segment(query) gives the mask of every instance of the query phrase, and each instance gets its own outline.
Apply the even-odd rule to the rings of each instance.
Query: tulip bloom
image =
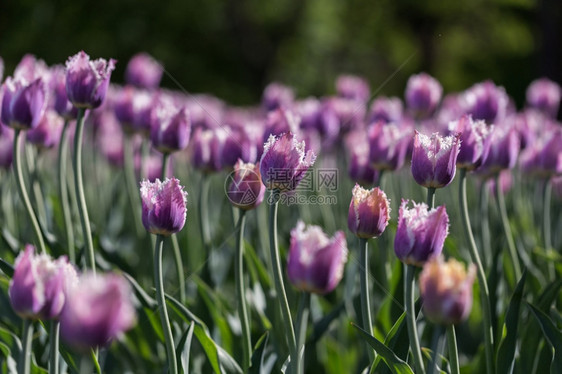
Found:
[[[404,263],[418,266],[422,265],[430,259],[440,255],[442,251],[445,239],[448,235],[449,219],[444,205],[430,210],[425,203],[418,204],[413,202],[413,209],[407,209],[408,200],[403,199],[399,211],[399,218],[394,245],[394,249],[397,256]]]
[[[443,90],[441,84],[436,79],[425,73],[419,73],[421,74],[411,76],[407,83],[405,94],[406,107],[418,116],[426,117],[432,114],[435,110],[441,98]]]
[[[378,121],[371,126],[368,131],[369,147],[370,151],[369,156],[370,163],[378,170],[398,170],[404,163],[406,155],[411,137],[411,129],[400,127],[393,123],[386,123],[382,121]]]
[[[15,129],[26,130],[37,127],[44,113],[46,105],[46,92],[43,80],[39,78],[29,83],[25,78],[13,79],[9,76],[3,86],[3,93],[1,113],[1,119],[2,123]]]
[[[344,266],[347,261],[348,252],[344,232],[338,231],[331,239],[326,235],[319,226],[310,225],[307,229],[303,222],[299,221],[296,226],[291,232],[291,240],[288,258],[287,269],[288,277],[292,284],[298,289],[302,291],[321,294],[325,294],[334,290],[341,280],[343,275]]]
[[[128,283],[123,277],[113,274],[100,275],[86,274],[81,276],[77,285],[70,290],[60,318],[60,327],[61,337],[73,348],[80,351],[87,351],[88,349],[107,345],[114,339],[133,326],[136,321],[136,315],[132,300],[132,291]]]
[[[294,94],[293,89],[289,87],[279,83],[273,82],[268,85],[264,90],[262,100],[262,105],[266,110],[271,111],[280,108],[287,108],[291,106],[294,100]]]
[[[176,178],[167,179],[162,182],[158,179],[154,182],[150,182],[147,180],[142,180],[140,191],[142,202],[142,221],[147,231],[153,234],[158,234],[166,236],[179,232],[183,227],[185,223],[187,210],[186,206],[187,200],[187,192],[183,191],[183,187]]]
[[[42,148],[51,148],[59,143],[64,123],[63,119],[53,110],[47,110],[43,116],[37,127],[28,131],[26,134],[26,138],[28,142]]]
[[[352,199],[349,207],[348,220],[348,228],[358,237],[367,239],[380,236],[384,231],[388,224],[390,217],[390,202],[384,191],[376,187],[369,190],[364,189],[356,184],[352,191]]]
[[[521,153],[519,164],[522,171],[544,177],[550,177],[554,175],[562,174],[562,130],[557,126],[551,125],[549,126],[544,126],[542,136],[534,142]]]
[[[63,256],[56,260],[45,254],[35,255],[33,246],[27,245],[24,251],[16,258],[14,274],[9,287],[10,302],[17,314],[23,318],[40,319],[49,319],[58,318],[65,303],[65,293],[77,280],[77,275],[73,266],[68,263],[67,258]]]
[[[494,175],[505,169],[509,169],[513,168],[516,162],[520,147],[520,141],[519,136],[515,128],[507,124],[494,126],[490,136],[490,148],[486,158],[483,161],[479,171],[487,175]]]
[[[77,115],[77,110],[68,99],[66,91],[66,75],[65,68],[61,65],[56,65],[50,69],[50,76],[49,85],[50,89],[54,94],[54,102],[53,106],[55,111],[66,120],[76,119]]]
[[[442,137],[438,133],[434,133],[430,136],[419,133],[416,129],[414,139],[414,146],[412,156],[411,170],[414,178],[417,183],[425,187],[432,188],[441,188],[448,185],[454,178],[456,170],[456,163],[460,145],[459,135]]]
[[[313,151],[309,150],[305,155],[305,141],[298,142],[293,133],[289,132],[277,137],[271,135],[268,141],[264,146],[264,151],[260,163],[260,172],[263,183],[268,189],[283,192],[294,190],[305,175],[308,170],[314,163],[316,156]]]
[[[258,206],[263,200],[265,192],[265,187],[262,183],[259,168],[259,164],[255,165],[251,163],[245,163],[240,158],[234,166],[234,170],[230,175],[231,182],[228,188],[227,195],[228,198],[233,205],[244,210],[251,210]]]
[[[191,131],[190,115],[184,107],[178,110],[172,105],[164,104],[157,109],[154,118],[151,131],[151,140],[154,148],[163,153],[172,153],[186,148],[189,142]]]
[[[127,83],[140,88],[150,89],[149,90],[155,89],[159,86],[163,73],[163,68],[160,62],[157,61],[146,53],[139,53],[132,57],[127,66],[125,73],[125,79]]]
[[[490,134],[493,127],[487,126],[485,122],[481,120],[477,121],[473,121],[471,115],[463,115],[460,119],[449,123],[449,131],[460,134],[460,151],[457,158],[457,167],[469,170],[473,170],[478,168],[487,156],[490,144]]]
[[[487,124],[497,123],[505,118],[508,112],[509,98],[503,87],[498,87],[491,81],[486,81],[474,85],[467,90],[462,95],[461,100],[465,113],[471,114],[474,119],[479,120],[484,120]]]
[[[445,262],[440,256],[427,262],[424,266],[419,278],[420,291],[423,302],[424,313],[429,320],[435,323],[447,325],[460,323],[468,317],[471,309],[473,296],[472,292],[476,271],[474,264],[470,265],[467,272],[464,265],[453,259]]]
[[[390,122],[396,122],[401,120],[403,115],[403,105],[401,100],[396,97],[391,97],[389,98],[380,96],[375,99],[371,105],[369,115],[369,123],[381,121],[389,123]]]
[[[90,109],[99,107],[104,100],[108,89],[111,74],[115,67],[115,60],[110,59],[109,62],[104,59],[99,59],[91,61],[89,56],[83,50],[77,54],[69,58],[66,64],[66,91],[69,99],[75,107],[80,108]]]
[[[339,96],[348,99],[354,100],[361,103],[365,103],[369,100],[370,96],[370,91],[369,86],[365,79],[357,76],[349,75],[342,75],[337,78],[336,85],[336,90]]]
[[[546,78],[542,78],[532,82],[527,89],[526,94],[526,101],[530,107],[538,109],[552,118],[556,118],[561,100],[562,92],[560,85]]]

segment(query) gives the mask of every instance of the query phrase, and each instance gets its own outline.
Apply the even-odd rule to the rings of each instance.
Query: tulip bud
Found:
[[[187,210],[186,206],[187,200],[187,192],[183,191],[183,187],[176,178],[167,179],[162,182],[158,179],[154,182],[150,182],[147,180],[142,180],[140,191],[142,202],[142,221],[147,231],[153,234],[158,234],[166,236],[179,232],[183,227],[185,223]]]
[[[370,95],[370,91],[369,86],[365,79],[357,76],[349,75],[342,75],[337,78],[336,85],[336,90],[339,96],[348,99],[354,100],[361,103],[366,103],[369,99]]]
[[[409,143],[411,139],[411,130],[408,128],[402,128],[393,123],[386,123],[382,121],[378,121],[368,128],[369,150],[370,148],[369,157],[370,163],[378,170],[398,170],[404,163]]]
[[[460,134],[460,140],[461,144],[459,153],[457,159],[457,167],[469,170],[473,170],[478,168],[487,156],[490,144],[490,134],[493,127],[487,126],[485,122],[481,120],[477,121],[473,121],[471,115],[463,115],[460,119],[449,123],[449,131]]]
[[[367,239],[380,236],[384,231],[390,219],[390,203],[384,191],[376,187],[370,190],[363,189],[357,183],[352,191],[352,199],[349,207],[348,220],[348,228],[358,237]]]
[[[405,99],[408,109],[412,111],[416,116],[423,117],[427,117],[434,112],[441,98],[443,89],[439,82],[436,79],[425,73],[419,73],[421,74],[411,76],[407,83],[405,95]]]
[[[251,210],[258,206],[263,200],[265,192],[265,187],[262,183],[259,168],[259,164],[255,165],[251,163],[245,163],[239,158],[234,167],[234,171],[230,174],[230,178],[231,182],[228,188],[227,193],[228,198],[233,205],[244,210]]]
[[[163,72],[163,68],[161,64],[149,55],[146,53],[139,53],[132,57],[127,66],[125,73],[125,79],[127,83],[140,88],[150,89],[155,89],[159,86]]]
[[[263,93],[262,102],[263,107],[267,110],[270,111],[280,108],[286,108],[290,106],[293,102],[294,98],[294,94],[293,89],[289,87],[279,83],[273,82],[268,85],[265,89]]]
[[[46,106],[46,90],[42,79],[39,78],[29,83],[25,78],[13,79],[9,76],[3,86],[3,93],[1,113],[1,121],[5,124],[15,129],[26,130],[37,127],[44,113]]]
[[[442,257],[437,257],[427,262],[424,266],[419,278],[420,291],[423,302],[424,313],[429,320],[435,323],[447,325],[460,323],[468,317],[472,306],[473,295],[472,290],[476,272],[474,264],[470,265],[467,272],[464,265],[453,259],[446,262],[443,261]]]
[[[306,229],[304,223],[300,220],[291,232],[291,242],[289,252],[287,267],[288,278],[293,285],[298,289],[302,291],[321,294],[325,294],[334,290],[341,280],[343,275],[344,266],[347,261],[348,252],[344,232],[338,231],[331,239],[326,235],[319,226],[310,226]]]
[[[151,140],[154,148],[163,153],[172,153],[186,148],[189,142],[191,131],[191,124],[189,114],[185,108],[178,109],[171,105],[164,104],[156,110],[151,131]]]
[[[51,148],[59,143],[63,125],[63,120],[54,110],[47,110],[43,116],[37,127],[28,131],[26,134],[26,138],[28,142],[34,144],[38,147],[45,148]]]
[[[552,118],[556,118],[561,100],[562,92],[560,85],[546,78],[542,78],[532,82],[527,89],[526,94],[526,99],[529,106],[538,109]]]
[[[438,133],[434,133],[430,136],[419,133],[416,129],[414,139],[414,146],[412,156],[411,170],[414,178],[417,183],[425,187],[432,188],[441,188],[448,185],[454,178],[456,170],[456,163],[460,145],[459,135],[442,137]]]

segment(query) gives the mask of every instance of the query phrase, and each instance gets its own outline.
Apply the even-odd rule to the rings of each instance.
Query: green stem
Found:
[[[31,320],[25,319],[23,323],[22,338],[22,349],[18,364],[18,368],[17,372],[20,374],[29,374],[31,366],[31,357],[32,351],[31,349],[33,333],[33,325]]]
[[[177,234],[171,235],[173,253],[175,266],[179,284],[180,300],[184,304],[186,301],[186,291],[184,279],[184,273],[183,262],[179,245]],[[167,172],[170,159],[170,154],[164,152],[163,156],[163,160],[161,174],[162,182],[167,176]]]
[[[415,368],[415,372],[421,374],[425,373],[421,351],[419,343],[416,321],[415,306],[414,295],[415,279],[414,275],[415,271],[415,267],[412,265],[404,264],[405,269],[404,286],[407,325],[410,347],[412,351]]]
[[[208,250],[209,250],[211,241],[210,236],[210,231],[208,213],[208,196],[210,184],[210,180],[207,175],[204,174],[202,177],[200,186],[199,217],[201,236],[205,252],[208,256]]]
[[[446,330],[447,337],[447,341],[449,352],[449,361],[451,369],[451,374],[460,374],[460,369],[459,364],[457,344],[456,338],[455,325],[449,325]]]
[[[36,214],[40,228],[46,227],[47,223],[47,214],[45,208],[45,201],[41,189],[41,183],[40,183],[36,156],[33,147],[29,144],[25,144],[24,148],[26,155],[27,171],[28,169],[29,181],[33,193],[33,197],[35,204]]]
[[[79,373],[82,374],[92,374],[93,364],[91,357],[85,354],[81,356],[79,369]]]
[[[468,211],[466,192],[466,169],[460,169],[459,199],[461,210],[461,218],[464,230],[469,246],[469,250],[472,262],[476,264],[477,270],[477,276],[479,284],[481,301],[484,317],[484,332],[487,374],[493,373],[493,351],[493,345],[492,318],[489,295],[489,291],[485,273],[483,268],[472,232]]]
[[[164,236],[160,235],[156,235],[156,242],[154,254],[154,279],[157,297],[158,306],[166,346],[169,374],[178,374],[177,364],[172,333],[165,300],[162,271],[162,257]]]
[[[299,358],[299,364],[297,368],[297,373],[300,374],[304,373],[304,354],[306,338],[306,334],[309,315],[311,294],[308,292],[303,292],[300,299],[296,322],[297,351]],[[300,354],[302,349],[302,355]]]
[[[59,188],[59,193],[61,201],[65,230],[67,247],[70,263],[76,263],[75,255],[74,238],[71,214],[69,204],[67,177],[67,158],[68,150],[67,133],[69,125],[69,121],[66,119],[61,135],[58,152],[58,166]]]
[[[74,149],[73,162],[75,183],[75,187],[77,198],[78,208],[83,234],[83,239],[86,243],[87,255],[86,253],[87,262],[92,272],[95,274],[95,260],[93,244],[90,225],[84,191],[82,169],[82,141],[84,125],[84,119],[85,109],[79,107],[78,112],[74,142]]]
[[[490,237],[489,216],[488,212],[489,200],[489,195],[488,190],[487,183],[483,182],[480,187],[479,197],[480,203],[480,223],[481,227],[482,247],[480,253],[482,254],[482,258],[485,268],[489,268],[488,267],[491,261],[492,253]]]
[[[134,164],[134,158],[133,139],[131,135],[125,135],[123,142],[124,142],[124,164],[125,182],[126,182],[129,200],[131,207],[134,223],[137,234],[139,238],[146,234],[142,224],[139,209],[141,207],[139,191],[139,186],[135,175]]]
[[[521,269],[513,236],[509,223],[505,202],[504,196],[501,187],[500,179],[498,174],[495,181],[496,187],[496,198],[505,235],[507,240],[509,252],[514,270],[515,277],[516,281],[520,279],[522,274]]]
[[[49,356],[50,354],[49,363],[49,374],[59,374],[59,335],[60,323],[56,320],[50,321],[49,342]]]
[[[241,323],[242,335],[243,361],[243,371],[247,372],[250,366],[251,352],[252,351],[251,347],[250,323],[247,309],[243,267],[244,267],[243,259],[244,253],[244,236],[246,217],[246,211],[240,209],[238,224],[238,234],[235,261],[235,276],[238,304],[238,312]]]
[[[434,374],[437,368],[440,373],[440,360],[439,356],[443,350],[443,345],[444,341],[443,336],[443,326],[439,325],[436,325],[434,331],[432,341],[431,352],[432,350],[431,358],[431,362],[429,368],[428,374]]]
[[[431,210],[432,209],[433,209],[435,205],[435,196],[436,188],[432,187],[428,187],[427,190],[427,204]]]
[[[552,184],[549,178],[544,181],[543,199],[543,226],[544,246],[547,256],[552,248],[551,233],[551,206]],[[548,261],[549,278],[554,279],[555,274],[555,270],[553,261]]]
[[[360,288],[361,310],[363,329],[372,335],[373,331],[371,315],[369,292],[369,271],[368,248],[368,241],[364,238],[359,238],[360,248]],[[376,357],[374,350],[370,347],[367,347],[370,363],[373,363]]]
[[[278,248],[277,229],[277,214],[280,195],[279,191],[275,190],[273,192],[272,190],[273,204],[270,209],[269,223],[270,243],[270,254],[272,266],[274,283],[278,301],[286,331],[288,332],[287,338],[291,361],[292,373],[298,366],[298,355],[296,349],[296,341],[294,328],[283,281]]]
[[[39,244],[42,253],[46,253],[46,249],[42,233],[36,216],[34,212],[27,193],[24,182],[19,149],[23,138],[24,133],[21,130],[17,129],[15,131],[13,147],[13,165],[15,176],[15,180],[20,197],[29,216],[33,228],[37,237]]]

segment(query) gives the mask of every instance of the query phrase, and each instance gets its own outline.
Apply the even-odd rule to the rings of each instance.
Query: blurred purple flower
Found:
[[[85,352],[92,348],[108,345],[112,340],[118,337],[136,323],[136,314],[132,299],[132,290],[127,281],[122,277],[115,274],[105,274],[101,275],[85,274],[79,278],[79,283],[69,291],[67,299],[60,318],[60,331],[62,339],[75,350]]]
[[[460,119],[449,123],[449,132],[460,134],[460,151],[457,158],[457,167],[469,170],[473,170],[478,168],[486,157],[489,150],[490,142],[490,134],[493,127],[487,126],[483,120],[473,121],[471,115],[463,115]]]
[[[110,59],[109,62],[104,59],[99,59],[91,61],[89,56],[83,51],[69,58],[66,64],[66,87],[67,95],[72,104],[78,108],[84,108],[89,109],[99,107],[103,102],[107,93],[111,74],[115,67],[115,60]]]
[[[34,55],[30,54],[26,54],[20,61],[16,67],[13,76],[15,80],[22,79],[28,82],[31,82],[41,78],[45,81],[48,81],[49,77],[49,69],[44,61],[40,59],[37,59]]]
[[[430,210],[425,203],[418,204],[414,202],[412,210],[407,208],[408,200],[403,199],[399,211],[399,219],[394,244],[394,249],[397,256],[403,263],[419,266],[421,266],[430,259],[439,256],[442,251],[445,239],[448,235],[449,219],[444,205]]]
[[[521,152],[520,161],[520,169],[524,172],[542,177],[549,177],[562,174],[562,129],[555,125],[550,124],[544,126],[541,136],[528,146],[525,150]]]
[[[354,100],[358,102],[365,103],[369,100],[370,96],[370,90],[367,81],[363,78],[357,76],[351,75],[340,75],[336,81],[336,89],[338,96],[349,99]]]
[[[462,94],[461,103],[466,114],[471,114],[475,120],[484,120],[487,124],[497,123],[503,120],[508,113],[509,103],[509,98],[503,87],[497,86],[491,81],[487,81],[473,85]]]
[[[146,53],[138,53],[130,59],[126,68],[125,77],[126,82],[137,87],[150,90],[158,88],[162,77],[163,71],[162,64]]]
[[[416,75],[412,75],[408,80],[405,93],[405,100],[407,108],[418,118],[425,118],[431,115],[435,110],[441,99],[443,89],[440,83],[434,78],[426,73],[421,73]]]
[[[424,266],[419,278],[420,294],[423,301],[423,307],[425,316],[434,323],[446,325],[457,324],[467,319],[472,307],[473,295],[472,290],[476,272],[474,264],[470,265],[467,272],[464,265],[454,259],[444,262],[441,256],[427,262]]]
[[[291,106],[294,100],[294,93],[292,88],[276,82],[272,82],[264,90],[262,98],[262,104],[264,108],[268,111],[275,110],[281,108],[287,108]]]
[[[369,148],[370,146],[369,159],[371,164],[378,170],[396,170],[402,167],[404,163],[409,144],[412,137],[412,131],[410,128],[400,127],[393,123],[387,123],[380,121],[371,125],[368,130]]]
[[[344,233],[339,231],[330,239],[319,226],[311,225],[307,227],[300,220],[291,232],[291,240],[287,265],[288,278],[293,285],[301,291],[322,294],[328,293],[335,289],[343,277],[344,266],[347,261],[348,251]]]
[[[379,172],[370,165],[369,160],[369,144],[366,137],[365,131],[358,130],[349,134],[345,140],[346,148],[349,154],[349,163],[348,172],[351,179],[357,183],[367,185],[372,185],[378,181],[379,176]]]
[[[51,148],[59,143],[64,123],[63,119],[53,110],[47,110],[42,117],[37,127],[27,131],[26,136],[27,141],[41,148]]]
[[[478,170],[478,173],[489,176],[494,175],[505,169],[510,169],[514,167],[519,152],[520,144],[519,136],[515,128],[509,124],[503,123],[504,124],[497,125],[491,130],[490,141],[490,148],[486,158],[483,161],[481,166]]]
[[[390,219],[390,202],[384,191],[377,187],[368,190],[363,188],[356,184],[352,191],[352,197],[348,214],[348,229],[358,237],[367,239],[380,236],[384,231],[387,226]]]
[[[142,222],[147,231],[153,234],[157,234],[167,236],[181,231],[184,226],[186,220],[187,206],[187,194],[176,178],[166,178],[162,183],[158,178],[154,183],[147,180],[142,180],[140,191],[142,202]]]
[[[384,97],[380,96],[375,99],[371,105],[368,117],[368,122],[371,123],[380,121],[389,122],[397,122],[401,120],[403,115],[403,104],[399,97]]]
[[[541,78],[532,82],[527,89],[526,96],[527,103],[530,107],[538,109],[547,115],[552,118],[556,118],[561,100],[562,92],[561,87],[557,83],[546,78]]]
[[[230,174],[229,178],[231,181],[227,191],[227,196],[230,202],[235,206],[244,210],[249,210],[253,209],[263,202],[265,191],[265,187],[262,182],[259,168],[259,164],[245,163],[239,158],[234,167],[234,171]]]
[[[47,102],[46,97],[46,91],[43,80],[39,78],[29,83],[24,78],[14,79],[8,77],[3,86],[3,94],[0,120],[6,125],[15,129],[26,130],[37,127],[45,110]]]
[[[0,122],[0,167],[7,170],[11,167],[13,154],[13,146],[14,130],[11,128],[4,125]]]
[[[282,108],[279,108],[268,112],[266,121],[265,122],[265,129],[263,135],[263,143],[266,143],[270,136],[271,135],[278,136],[282,134],[290,132],[295,133],[299,131],[300,118],[291,110],[286,109]]]
[[[419,133],[416,129],[414,137],[414,145],[411,166],[412,175],[417,183],[425,187],[432,188],[441,188],[447,186],[453,179],[455,175],[457,158],[460,145],[459,134],[442,137],[438,133],[434,133],[430,136]]]
[[[185,107],[178,108],[174,105],[169,103],[161,102],[154,112],[153,121],[150,134],[153,147],[163,153],[172,153],[186,148],[189,142],[191,131],[191,126],[190,117]]]
[[[222,151],[226,138],[226,133],[219,128],[204,130],[198,127],[194,132],[191,142],[191,160],[195,168],[207,173],[220,171],[223,166],[221,162],[222,160]]]
[[[53,95],[53,106],[56,112],[66,120],[71,120],[76,118],[77,114],[77,110],[68,99],[66,91],[66,73],[65,68],[61,65],[57,65],[51,68],[50,73],[49,87]]]

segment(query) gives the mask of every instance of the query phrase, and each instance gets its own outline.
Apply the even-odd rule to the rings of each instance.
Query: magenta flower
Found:
[[[336,83],[336,90],[339,96],[345,98],[354,100],[361,103],[365,103],[369,100],[370,96],[370,90],[367,81],[363,78],[357,76],[349,75],[342,75],[337,78]]]
[[[434,112],[441,99],[443,89],[440,83],[436,79],[425,73],[419,73],[421,74],[411,76],[407,83],[405,94],[406,107],[418,117],[427,117]]]
[[[42,117],[37,127],[30,130],[26,133],[26,137],[27,141],[41,148],[51,148],[59,143],[64,121],[54,110],[48,110]]]
[[[334,290],[341,280],[343,275],[344,266],[347,261],[348,251],[344,233],[339,230],[331,239],[326,235],[319,226],[312,225],[305,229],[305,224],[300,220],[291,232],[291,240],[287,265],[287,271],[290,282],[298,289],[302,291],[321,294],[325,294]]]
[[[173,104],[161,103],[157,108],[154,113],[153,121],[150,135],[153,147],[163,153],[172,153],[183,149],[187,147],[191,132],[191,126],[190,117],[185,107],[178,109]]]
[[[274,110],[280,108],[287,108],[291,106],[294,100],[294,93],[292,88],[276,82],[272,82],[264,90],[262,98],[262,104],[265,109],[269,111]]]
[[[380,121],[370,126],[368,130],[368,135],[370,151],[369,156],[370,163],[378,170],[398,170],[404,163],[412,133],[410,128],[400,127],[393,123],[387,123]]]
[[[128,283],[123,277],[113,274],[97,275],[85,274],[80,277],[78,284],[70,290],[60,318],[60,328],[61,336],[68,345],[79,351],[87,351],[88,349],[107,345],[113,340],[132,327],[136,321],[136,315],[132,300],[132,291]]]
[[[490,144],[490,134],[493,127],[488,127],[483,120],[473,121],[471,115],[463,115],[459,120],[449,123],[449,132],[460,134],[460,143],[461,141],[460,151],[457,158],[457,167],[469,170],[473,170],[478,168],[487,156]]]
[[[316,156],[311,150],[305,153],[305,141],[299,142],[290,131],[278,137],[270,136],[268,141],[264,146],[264,151],[261,158],[260,165],[260,172],[263,183],[269,190],[278,190],[282,192],[294,190],[305,175],[308,170],[314,163]]]
[[[99,59],[91,61],[89,56],[83,50],[77,54],[69,58],[66,64],[66,90],[68,98],[72,104],[78,108],[83,108],[90,109],[99,107],[104,100],[108,89],[111,74],[115,67],[115,60],[110,59],[109,62],[104,59]]]
[[[416,130],[415,132],[411,166],[412,175],[417,183],[425,187],[432,188],[441,188],[447,186],[453,179],[455,175],[457,158],[459,151],[460,144],[459,135],[454,135],[442,137],[438,133],[434,133],[430,136],[425,135],[420,133]]]
[[[497,86],[491,81],[486,81],[474,85],[464,92],[461,99],[462,105],[466,113],[471,115],[476,120],[483,120],[489,124],[496,123],[503,120],[508,113],[509,98],[503,87]]]
[[[556,118],[561,100],[562,92],[560,85],[546,78],[541,78],[532,82],[527,89],[526,94],[526,98],[528,105],[541,111],[552,118]]]
[[[399,211],[399,218],[394,245],[394,249],[397,256],[403,263],[419,266],[421,266],[430,259],[440,255],[442,251],[445,239],[448,235],[449,219],[444,205],[430,210],[425,203],[418,204],[413,202],[413,209],[407,209],[408,200],[403,199]]]
[[[357,183],[352,191],[352,199],[349,207],[348,220],[348,229],[358,237],[367,239],[380,236],[384,231],[387,226],[390,219],[390,202],[384,191],[376,187],[369,190],[361,188]]]
[[[26,130],[37,127],[46,107],[46,91],[43,80],[39,78],[29,83],[23,78],[13,79],[9,76],[3,86],[3,93],[1,113],[1,121],[6,125],[15,129]]]
[[[183,191],[183,187],[176,178],[167,179],[162,182],[158,179],[154,182],[150,182],[147,180],[142,180],[140,190],[142,202],[142,221],[147,231],[153,234],[168,236],[181,231],[185,223],[187,210],[186,206],[187,202],[187,192]]]
[[[446,262],[440,256],[427,262],[424,266],[419,278],[420,290],[423,305],[424,313],[429,320],[435,323],[444,325],[457,324],[466,319],[471,311],[473,296],[472,290],[476,272],[474,264],[470,265],[467,272],[464,265],[453,259]]]
[[[77,280],[77,275],[73,266],[69,264],[65,256],[55,260],[45,254],[34,255],[35,248],[27,244],[25,250],[16,258],[14,275],[10,283],[9,290],[10,302],[17,314],[23,318],[38,319],[50,319],[57,318],[61,312],[65,303],[65,293]]]
[[[139,53],[131,58],[126,68],[125,75],[125,79],[127,83],[140,88],[150,89],[149,90],[155,89],[159,86],[163,72],[163,68],[160,62],[157,61],[148,54],[146,53]]]
[[[265,187],[262,182],[259,168],[259,164],[245,163],[240,158],[234,166],[234,170],[230,175],[231,182],[228,188],[227,194],[228,198],[233,205],[244,210],[251,210],[258,206],[263,200],[265,192]]]

